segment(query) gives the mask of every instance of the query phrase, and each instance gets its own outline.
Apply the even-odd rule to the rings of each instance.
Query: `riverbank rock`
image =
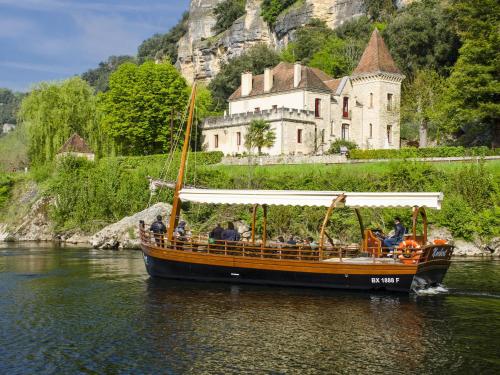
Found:
[[[10,233],[9,232],[6,224],[0,224],[0,242],[2,242],[6,240],[6,239],[10,237]]]
[[[13,232],[11,238],[17,241],[53,241],[53,227],[48,214],[50,206],[54,204],[54,198],[50,197],[41,197],[32,205],[27,215],[23,219],[20,224]]]
[[[435,239],[444,239],[455,246],[455,249],[453,254],[454,256],[467,257],[490,256],[496,251],[500,252],[498,238],[496,243],[492,242],[488,245],[483,244],[478,238],[471,242],[460,239],[454,239],[451,233],[448,229],[444,228],[430,228],[428,235],[428,239],[431,243]],[[493,247],[493,251],[491,250]]]
[[[158,203],[143,211],[128,217],[124,218],[118,222],[110,225],[101,230],[90,238],[90,243],[92,247],[102,249],[139,249],[140,247],[139,230],[138,229],[139,221],[143,220],[147,226],[156,220],[157,215],[161,215],[168,220],[172,207],[170,204],[164,203]]]
[[[497,238],[493,238],[489,243],[484,246],[485,250],[485,251],[489,252],[492,256],[500,256],[500,237],[495,237]]]

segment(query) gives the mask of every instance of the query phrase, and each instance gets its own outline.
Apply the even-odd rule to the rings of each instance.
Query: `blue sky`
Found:
[[[164,33],[177,23],[184,11],[188,10],[190,0],[73,0],[0,0],[0,87],[6,87],[18,91],[26,91],[36,82],[63,79],[95,67],[109,56],[128,54],[135,55],[140,43],[155,33]]]

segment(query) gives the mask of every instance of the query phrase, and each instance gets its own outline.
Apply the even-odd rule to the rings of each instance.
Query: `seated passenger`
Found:
[[[313,250],[317,249],[319,246],[312,237],[307,237],[306,240],[309,247]]]
[[[394,220],[394,235],[383,240],[383,246],[387,248],[391,248],[391,249],[403,241],[403,238],[405,233],[405,229],[401,222],[400,218],[396,217]]]
[[[162,216],[158,215],[156,220],[150,227],[150,231],[152,231],[156,242],[158,246],[159,245],[163,246],[163,236],[166,232],[167,229],[165,225],[162,221]]]
[[[295,246],[297,243],[297,242],[294,238],[293,236],[290,236],[289,240],[286,242],[288,246],[289,245]]]
[[[181,241],[185,241],[187,232],[186,231],[186,222],[182,220],[181,220],[175,230],[175,235],[177,239]]]
[[[224,231],[224,230],[219,222],[216,227],[209,233],[209,239],[213,241],[212,243],[214,243],[222,239],[222,234]]]
[[[228,222],[228,227],[222,232],[221,236],[221,240],[226,241],[239,241],[240,239],[240,234],[235,230],[234,225],[232,222]]]

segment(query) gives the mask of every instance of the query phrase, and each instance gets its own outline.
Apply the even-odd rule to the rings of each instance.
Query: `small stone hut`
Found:
[[[95,155],[90,148],[83,138],[76,133],[74,133],[65,143],[57,153],[57,157],[70,156],[83,157],[91,161],[95,161]]]

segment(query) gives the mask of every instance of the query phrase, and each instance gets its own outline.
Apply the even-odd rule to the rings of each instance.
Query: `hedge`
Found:
[[[484,146],[467,148],[458,146],[456,147],[445,147],[423,148],[403,148],[398,150],[390,149],[362,150],[356,149],[350,151],[349,157],[352,159],[395,159],[418,158],[447,157],[483,156],[493,156],[500,155],[500,149],[491,149]]]

